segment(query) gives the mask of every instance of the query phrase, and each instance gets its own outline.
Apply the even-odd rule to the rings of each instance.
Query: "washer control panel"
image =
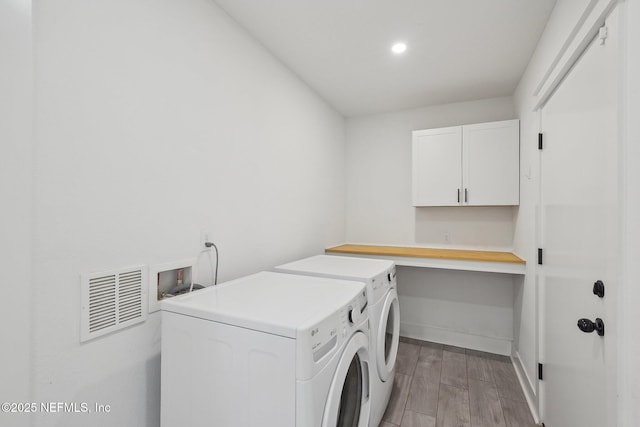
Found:
[[[334,350],[359,330],[369,333],[368,308],[366,289],[363,285],[362,291],[332,315],[308,328],[299,331],[297,342],[298,351],[300,356],[299,363],[302,359],[311,360],[315,363],[298,364],[299,374],[303,377],[314,374],[323,364],[335,354]]]
[[[371,286],[373,290],[372,295],[370,295],[370,299],[372,302],[374,304],[385,296],[388,291],[393,288],[397,288],[396,269],[395,264],[383,272],[374,277],[371,281]]]

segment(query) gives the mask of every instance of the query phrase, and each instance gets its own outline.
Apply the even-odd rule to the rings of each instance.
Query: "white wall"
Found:
[[[31,305],[31,256],[32,170],[32,93],[31,2],[27,0],[0,0],[0,84],[0,192],[2,199],[0,214],[0,266],[3,295],[0,301],[0,322],[2,326],[2,350],[0,354],[0,365],[2,369],[0,376],[0,402],[31,402],[30,385]],[[28,415],[0,413],[0,425],[24,426],[29,425]]]
[[[344,240],[344,120],[242,30],[210,0],[100,0],[49,0],[36,3],[34,13],[36,56],[35,239],[35,398],[39,401],[67,401],[109,404],[112,408],[110,415],[39,414],[38,425],[159,426],[160,315],[154,313],[145,323],[83,344],[79,344],[80,273],[139,264],[151,265],[198,256],[201,231],[210,231],[220,250],[220,281],[229,279],[314,253]],[[211,279],[205,257],[201,264],[199,280],[208,283]]]
[[[348,118],[347,123],[347,193],[346,240],[351,243],[418,245],[437,247],[480,247],[497,250],[512,248],[513,222],[514,207],[414,208],[411,203],[411,132],[415,130],[516,118],[512,98],[506,97],[422,108],[385,114]],[[504,344],[512,339],[513,291],[511,276],[496,274],[478,274],[477,280],[471,280],[469,273],[423,269],[399,268],[399,289],[402,317],[402,335],[495,351],[504,351]],[[481,290],[486,291],[488,299],[472,304],[468,298]],[[476,326],[481,323],[487,328],[480,330]]]
[[[347,120],[347,241],[357,243],[451,245],[458,247],[471,246],[501,247],[510,248],[512,243],[512,208],[413,208],[411,202],[411,131],[416,130],[516,118],[511,97],[492,99],[427,107],[384,114],[356,117]],[[444,240],[445,231],[449,234],[450,243]]]
[[[511,353],[511,343],[513,336],[513,308],[514,288],[512,276],[507,274],[462,271],[412,267],[397,267],[398,290],[401,318],[401,335],[409,337],[507,355]]]
[[[581,0],[558,0],[532,58],[514,94],[514,100],[520,121],[521,143],[521,170],[520,205],[515,218],[514,251],[523,258],[528,260],[525,278],[516,289],[515,332],[514,351],[522,366],[532,388],[528,391],[533,401],[537,403],[538,324],[537,305],[536,265],[535,261],[538,244],[536,235],[537,223],[537,211],[539,203],[539,167],[538,133],[540,129],[539,113],[533,111],[535,104],[534,92],[587,6],[588,2]]]

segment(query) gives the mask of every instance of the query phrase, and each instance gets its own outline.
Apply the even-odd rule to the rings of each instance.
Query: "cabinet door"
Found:
[[[471,206],[504,205],[519,205],[519,120],[513,120],[505,121],[463,126],[463,204]]]
[[[462,175],[462,128],[459,126],[447,128],[413,131],[412,173],[413,179],[413,206],[456,206],[460,204],[459,195],[461,191]]]

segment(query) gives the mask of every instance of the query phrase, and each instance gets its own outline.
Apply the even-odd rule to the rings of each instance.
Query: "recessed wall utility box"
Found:
[[[150,269],[149,279],[148,302],[149,314],[160,309],[159,301],[166,297],[168,293],[180,284],[185,285],[191,285],[196,276],[195,260],[184,260],[152,266]]]

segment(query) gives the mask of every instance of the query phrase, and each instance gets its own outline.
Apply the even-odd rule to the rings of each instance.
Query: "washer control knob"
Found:
[[[354,324],[357,320],[357,310],[350,308],[348,312],[348,317],[350,324]]]

